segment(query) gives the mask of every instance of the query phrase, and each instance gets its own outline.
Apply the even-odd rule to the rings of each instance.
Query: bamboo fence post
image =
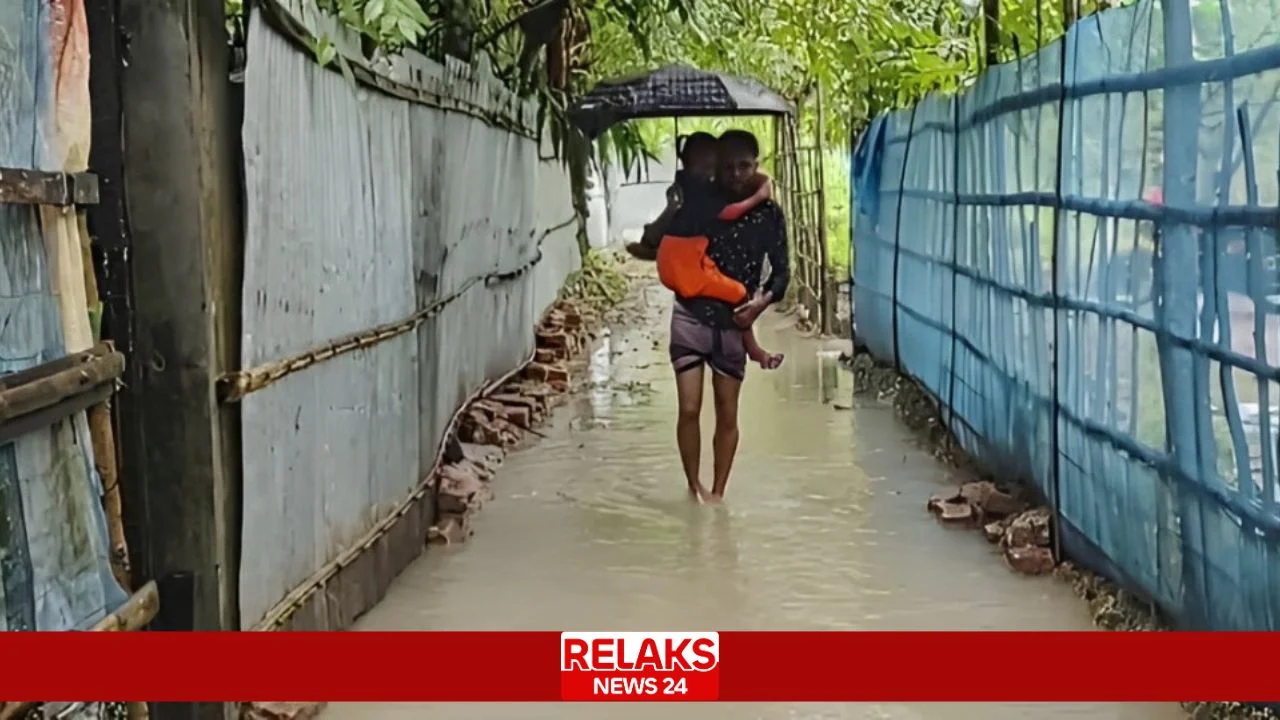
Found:
[[[131,590],[130,567],[127,544],[123,523],[123,514],[116,449],[109,402],[96,405],[89,409],[87,415],[96,468],[103,486],[103,504],[109,536],[111,570],[117,581],[126,592]]]
[[[159,610],[159,598],[158,587],[154,581],[149,581],[116,610],[108,614],[90,629],[91,632],[124,632],[140,630],[153,620]],[[25,716],[41,702],[11,702],[0,704],[0,720],[14,720]],[[146,704],[142,702],[129,702],[127,706],[130,718],[147,718]],[[141,706],[141,715],[134,715],[138,711],[137,706]]]

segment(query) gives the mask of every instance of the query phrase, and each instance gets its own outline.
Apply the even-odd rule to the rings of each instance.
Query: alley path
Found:
[[[851,409],[851,377],[837,367],[834,349],[789,331],[786,317],[768,313],[761,336],[765,346],[787,352],[787,361],[778,372],[750,370],[742,398],[741,449],[724,507],[696,507],[687,501],[673,439],[674,390],[664,352],[670,297],[657,286],[643,289],[640,327],[616,327],[598,344],[587,369],[594,383],[558,411],[539,443],[510,455],[494,482],[497,497],[476,517],[474,539],[458,547],[434,547],[396,581],[385,600],[358,623],[358,630],[441,630],[1036,629],[1091,630],[1086,608],[1064,584],[1045,578],[1029,579],[1011,574],[979,533],[943,529],[925,512],[925,500],[949,479],[947,471],[918,449],[888,408],[866,401]],[[754,705],[500,705],[368,705],[331,705],[325,720],[438,717],[447,719],[636,718],[1039,718],[1062,717],[1170,719],[1182,716],[1174,706]],[[996,648],[957,648],[954,655],[921,659],[921,683],[954,682],[976,668],[992,683],[1017,682],[1016,673],[1037,672],[1038,658],[1008,658]],[[422,656],[423,668],[450,661],[447,647]],[[710,444],[711,412],[707,402],[704,445]]]

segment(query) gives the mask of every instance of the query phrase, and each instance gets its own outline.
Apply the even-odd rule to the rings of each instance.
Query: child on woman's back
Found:
[[[742,283],[723,274],[706,253],[709,242],[708,234],[717,221],[735,221],[772,195],[767,176],[757,175],[754,194],[742,201],[726,205],[713,180],[716,161],[716,139],[708,133],[695,133],[687,138],[679,153],[682,167],[668,193],[669,205],[659,222],[666,221],[665,233],[657,239],[656,258],[660,281],[680,298],[702,297],[721,300],[737,306],[747,300],[747,290]],[[743,330],[744,345],[749,357],[766,369],[774,369],[782,363],[784,356],[767,353],[759,344],[751,327]],[[654,257],[651,245],[643,243],[627,245],[628,252],[643,259]]]

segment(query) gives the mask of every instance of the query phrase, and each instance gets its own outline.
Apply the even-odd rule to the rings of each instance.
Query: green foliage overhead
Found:
[[[752,77],[789,97],[799,105],[803,145],[820,142],[829,152],[823,152],[829,258],[841,265],[848,261],[849,185],[846,150],[850,138],[880,112],[912,105],[931,91],[956,92],[971,83],[986,62],[981,0],[698,0],[688,21],[671,13],[652,21],[642,44],[628,28],[605,21],[593,24],[591,71],[596,80],[676,62]],[[1063,35],[1064,0],[999,0],[998,43],[991,53],[999,63],[1037,51]],[[674,125],[656,120],[645,125],[643,135],[649,148],[658,149],[670,144]],[[1072,13],[1084,17],[1099,8],[1098,0],[1080,0]],[[725,129],[701,120],[680,122],[682,133],[698,127]],[[815,138],[818,122],[817,88],[822,89],[822,138]],[[736,120],[733,125],[746,126],[748,121]],[[768,136],[751,126],[763,140]]]
[[[980,0],[569,0],[563,43],[554,50],[567,73],[568,87],[550,87],[545,71],[532,88],[519,82],[514,67],[526,41],[515,20],[538,2],[525,0],[315,0],[319,6],[366,40],[366,47],[388,55],[413,47],[435,56],[451,51],[450,36],[476,39],[514,90],[537,95],[541,106],[540,125],[557,156],[571,168],[576,194],[580,194],[587,163],[608,159],[628,171],[670,140],[669,126],[640,123],[618,126],[593,146],[570,126],[565,112],[573,96],[585,92],[601,80],[667,64],[678,63],[752,77],[792,99],[800,109],[802,144],[820,143],[830,150],[843,151],[850,137],[878,113],[916,103],[929,91],[955,92],[973,80],[989,54],[1001,63],[1035,51],[1063,35],[1064,0],[999,0],[998,46],[987,52]],[[830,166],[841,152],[827,153],[829,236],[837,240],[847,235],[847,170]],[[324,37],[313,48],[324,65],[334,60],[337,52]],[[1107,0],[1067,0],[1079,5],[1072,15],[1086,16]],[[241,0],[226,0],[229,14],[240,12]],[[817,97],[822,99],[820,124]]]
[[[627,28],[606,22],[593,24],[593,76],[598,79],[630,72],[640,67],[679,63],[753,77],[795,100],[813,99],[812,90],[820,86],[824,94],[824,140],[831,145],[846,145],[849,136],[881,111],[908,106],[932,91],[954,92],[975,78],[983,63],[982,24],[978,0],[851,0],[847,2],[817,0],[697,0],[690,20],[671,13],[650,24],[650,33],[641,40]],[[1063,34],[1063,4],[1061,0],[1000,0],[998,61],[1004,62],[1048,44]],[[1097,10],[1097,0],[1082,0],[1079,11],[1082,16]],[[814,118],[805,111],[810,130]]]
[[[341,24],[373,42],[375,46],[386,52],[396,52],[407,47],[414,47],[424,40],[435,24],[417,0],[317,0],[318,7],[337,17]]]

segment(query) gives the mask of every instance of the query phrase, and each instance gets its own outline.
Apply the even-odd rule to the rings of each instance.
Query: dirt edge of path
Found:
[[[892,404],[899,419],[916,434],[924,447],[938,460],[957,471],[958,476],[968,479],[953,493],[934,495],[927,507],[944,522],[963,522],[983,531],[991,542],[1002,543],[1010,570],[1052,575],[1060,581],[1070,584],[1076,594],[1088,603],[1095,626],[1113,631],[1168,631],[1170,626],[1151,605],[1102,576],[1049,553],[1047,566],[1033,560],[1021,568],[1009,555],[1010,526],[1033,514],[1037,517],[1021,529],[1044,535],[1023,545],[1047,549],[1052,516],[1043,508],[1030,506],[1031,493],[1024,483],[993,477],[970,457],[946,426],[935,398],[918,382],[889,365],[876,360],[864,350],[841,356],[841,363],[854,374],[854,394]],[[1196,720],[1272,720],[1279,717],[1270,710],[1235,702],[1182,702],[1180,707]],[[989,502],[997,512],[988,512],[983,506]]]
[[[623,306],[634,285],[615,255],[593,253],[579,270],[568,276],[558,299],[546,310],[534,328],[535,348],[530,358],[509,373],[476,392],[458,409],[443,439],[435,467],[419,487],[434,497],[435,518],[422,541],[427,545],[463,543],[472,536],[471,520],[494,495],[490,484],[508,452],[543,435],[536,429],[548,419],[553,409],[574,392],[572,370],[605,325],[608,315]],[[301,702],[240,702],[238,715],[241,720],[314,720],[327,703]]]
[[[472,535],[470,519],[495,495],[489,485],[508,452],[544,435],[536,429],[548,420],[553,409],[574,392],[574,373],[580,360],[607,322],[606,315],[621,305],[631,295],[632,284],[615,254],[592,252],[581,269],[567,278],[559,299],[547,310],[535,328],[535,350],[530,360],[464,406],[452,433],[445,437],[444,452],[433,479],[437,484],[436,522],[428,531],[427,544],[453,544],[463,542]]]

